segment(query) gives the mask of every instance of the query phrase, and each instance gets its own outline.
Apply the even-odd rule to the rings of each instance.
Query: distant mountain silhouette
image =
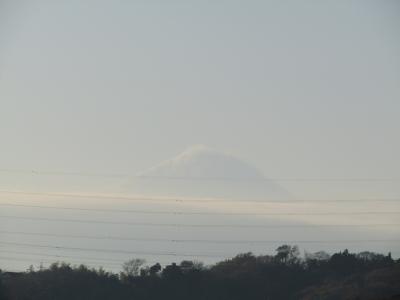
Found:
[[[194,146],[175,157],[147,170],[136,177],[131,179],[127,185],[128,190],[135,193],[158,196],[202,197],[213,198],[248,199],[280,199],[284,197],[288,194],[282,187],[270,180],[264,177],[261,171],[249,164],[231,155],[203,146]]]

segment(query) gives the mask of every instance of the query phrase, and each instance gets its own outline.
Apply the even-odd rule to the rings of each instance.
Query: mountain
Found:
[[[257,168],[242,160],[229,154],[223,153],[205,146],[193,146],[175,157],[145,171],[130,180],[127,186],[130,192],[148,195],[159,196],[174,196],[196,198],[200,197],[213,198],[248,199],[253,199],[280,198],[287,196],[287,192],[280,186],[272,181],[267,179]]]

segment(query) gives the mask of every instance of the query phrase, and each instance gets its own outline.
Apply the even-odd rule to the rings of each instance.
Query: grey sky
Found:
[[[396,1],[91,1],[32,1],[0,0],[0,169],[13,169],[95,173],[140,173],[181,152],[191,145],[202,144],[233,155],[251,164],[271,178],[375,178],[400,179],[400,2]],[[292,183],[296,197],[353,198],[400,197],[399,181],[387,183],[378,182],[358,183]],[[32,174],[0,172],[0,189],[68,190],[68,179],[45,175],[39,186],[32,179]],[[64,230],[63,224],[52,227],[37,223],[2,220],[3,228],[50,230]],[[77,176],[83,191],[99,192],[107,184],[100,178],[89,180]],[[398,236],[398,228],[364,231],[356,236],[393,238]],[[2,201],[51,201],[38,196],[22,197],[3,195]],[[375,250],[400,249],[391,245],[366,245]],[[377,203],[362,208],[374,211],[386,208]],[[140,233],[169,235],[156,229],[145,231],[134,229]],[[360,221],[352,216],[342,219],[332,218],[332,222]],[[396,215],[390,217],[380,216],[376,221],[396,221]],[[29,216],[42,213],[27,209],[23,212]],[[396,211],[397,203],[391,203],[386,210]],[[193,232],[178,231],[184,239]],[[243,209],[239,207],[224,207],[221,211]],[[322,230],[313,237],[330,236]],[[358,205],[340,208],[357,210]],[[18,209],[8,209],[9,214],[18,213]],[[223,234],[235,237],[235,230]],[[202,232],[206,238],[215,232]],[[347,236],[354,237],[354,231],[347,231]],[[109,208],[118,203],[101,204]],[[256,239],[265,232],[253,233]],[[307,211],[321,208],[306,206]],[[292,222],[310,222],[300,218]],[[69,230],[81,231],[77,225]],[[72,205],[66,198],[63,205]],[[78,198],[75,206],[82,204]],[[97,232],[94,227],[87,232]]]
[[[333,1],[321,3],[316,1],[289,2],[271,1],[184,1],[161,2],[135,1],[3,1],[2,6],[0,72],[1,126],[2,145],[1,166],[11,168],[46,169],[103,172],[138,172],[180,152],[190,145],[200,143],[235,154],[255,164],[268,175],[274,177],[399,177],[400,78],[399,4],[394,1]]]

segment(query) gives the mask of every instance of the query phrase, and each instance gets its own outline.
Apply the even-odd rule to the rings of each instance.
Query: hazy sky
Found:
[[[98,0],[42,1],[0,0],[0,189],[64,190],[55,185],[53,175],[45,176],[39,187],[32,179],[35,175],[5,172],[5,169],[95,173],[140,173],[196,144],[203,144],[220,151],[230,153],[259,169],[269,178],[351,178],[400,179],[400,1],[102,1]],[[397,227],[366,229],[309,232],[301,229],[268,233],[263,230],[247,232],[242,228],[228,231],[169,228],[135,228],[74,224],[50,224],[9,218],[0,220],[0,227],[10,230],[31,230],[89,234],[98,233],[175,238],[199,237],[206,238],[238,237],[281,239],[304,238],[399,238]],[[398,198],[400,194],[399,182],[335,183],[297,182],[298,197],[378,198],[383,197]],[[367,222],[394,223],[399,215],[350,217],[288,217],[279,219],[278,224],[289,220],[290,224]],[[358,211],[359,204],[338,207],[325,204],[266,207],[264,211]],[[1,207],[1,213],[10,215],[88,218],[89,213],[57,212],[39,210]],[[164,209],[162,205],[141,203],[137,206],[108,201],[97,202],[86,200],[85,207]],[[1,194],[0,200],[55,205],[52,197]],[[142,244],[138,249],[193,250],[204,251],[214,248],[209,245],[157,245]],[[195,222],[194,217],[139,216],[133,219],[149,222]],[[364,211],[398,211],[398,203],[362,205]],[[387,250],[400,250],[398,244],[357,244],[354,249]],[[96,176],[90,184],[78,176],[82,186],[99,193],[105,184]],[[113,242],[74,241],[70,244],[102,247],[127,246]],[[213,208],[200,205],[193,209],[242,212],[244,208],[239,206]],[[3,234],[0,240],[38,242],[36,238]],[[273,218],[238,218],[226,222],[278,221]],[[349,245],[307,245],[313,249],[337,250]],[[65,199],[56,205],[73,206],[83,205],[82,199]],[[96,214],[110,220],[133,220],[132,216]],[[200,222],[224,223],[226,219],[216,216],[196,219]],[[272,251],[278,245],[259,245],[254,251]],[[225,245],[222,250],[247,251],[246,246],[234,248]],[[42,243],[66,242],[42,237]],[[7,266],[23,268],[27,262]],[[182,206],[176,205],[165,209],[181,210]],[[137,243],[131,242],[128,247],[137,249]],[[257,206],[248,206],[251,211],[259,211]],[[63,177],[58,182],[67,183]]]
[[[102,172],[138,172],[178,153],[193,144],[201,144],[232,153],[256,165],[270,177],[400,177],[400,117],[400,4],[396,1],[245,1],[150,1],[1,1],[0,12],[0,125],[1,147],[0,166],[4,168]]]

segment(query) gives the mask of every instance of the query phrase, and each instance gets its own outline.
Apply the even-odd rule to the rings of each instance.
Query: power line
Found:
[[[99,266],[117,267],[115,266],[122,267],[123,261],[115,259],[109,258],[108,259],[96,258],[85,256],[64,255],[44,253],[42,252],[23,251],[19,251],[14,249],[13,251],[1,250],[0,249],[0,253],[9,254],[16,255],[14,254],[21,255],[34,256],[41,257],[41,259],[38,259],[40,263],[49,263],[64,262],[68,264],[81,264],[93,267]],[[9,256],[0,256],[0,260],[6,260],[31,262],[35,259],[33,258]],[[49,258],[73,259],[77,259],[80,261],[59,261],[49,260]],[[145,260],[145,264],[156,264],[154,263],[168,264],[172,261],[166,262],[158,261],[151,261]],[[400,253],[399,251],[389,251],[393,254]],[[43,257],[47,258],[45,261]],[[31,247],[30,245],[25,247]],[[17,270],[14,272],[20,272]]]
[[[107,240],[130,241],[159,242],[178,243],[193,243],[216,244],[259,244],[270,243],[270,240],[221,240],[199,239],[188,239],[154,238],[130,237],[126,237],[110,235],[77,235],[63,234],[41,233],[34,232],[14,231],[5,231],[1,230],[0,233],[3,234],[13,235],[34,236],[52,237],[61,238],[72,238],[94,240]],[[375,224],[370,226],[372,227],[376,226],[399,226],[400,224]],[[348,226],[355,227],[362,227],[355,225],[356,226],[350,225]],[[320,226],[314,226],[318,228]],[[365,227],[370,227],[366,225]]]
[[[332,178],[316,178],[287,177],[265,178],[228,177],[192,176],[167,176],[147,175],[120,173],[105,173],[83,172],[58,171],[27,169],[13,169],[1,168],[0,172],[7,173],[17,173],[33,175],[71,176],[88,177],[118,178],[128,178],[143,179],[170,180],[193,181],[235,181],[258,182],[284,181],[301,182],[395,182],[400,181],[400,178],[338,178],[340,177]]]
[[[4,244],[9,245],[26,247],[51,249],[66,250],[88,252],[113,253],[118,253],[136,255],[153,256],[157,255],[162,256],[187,257],[199,257],[222,258],[228,256],[235,256],[231,254],[221,254],[213,253],[215,254],[193,253],[163,252],[161,251],[156,252],[154,251],[132,251],[112,249],[93,248],[71,247],[28,243],[6,242],[0,241],[0,244]],[[385,243],[392,242],[396,243],[400,242],[400,239],[378,239],[376,240],[370,239],[366,240],[271,240],[268,242],[275,244],[306,244],[321,244],[358,243]]]
[[[333,212],[307,213],[295,213],[291,212],[287,213],[239,213],[209,212],[200,212],[170,211],[148,210],[141,210],[119,209],[108,209],[86,208],[55,206],[33,205],[22,204],[8,203],[0,203],[0,206],[15,207],[20,207],[42,209],[68,210],[79,211],[107,212],[116,213],[125,213],[144,214],[148,214],[152,215],[156,214],[169,215],[226,215],[224,216],[235,215],[265,216],[282,215],[326,215],[349,214],[353,215],[357,214],[399,214],[400,212],[353,212],[337,213]]]
[[[112,253],[129,254],[133,255],[156,256],[156,255],[163,256],[186,257],[191,257],[195,256],[202,257],[224,257],[224,254],[220,254],[214,253],[215,254],[193,253],[189,254],[189,253],[168,252],[162,251],[139,251],[137,250],[131,251],[116,249],[89,248],[75,247],[60,246],[37,244],[26,243],[8,242],[0,241],[0,244],[19,246],[27,247],[40,248],[56,249],[61,250],[82,251],[93,252]]]
[[[10,260],[15,261],[19,261],[32,262],[33,260],[34,259],[16,257],[14,256],[0,256],[0,260],[5,260],[9,261]],[[95,266],[94,263],[90,263],[78,261],[71,261],[71,263],[78,264],[82,264],[90,266]],[[46,259],[40,259],[39,262],[43,263],[47,263],[52,264],[50,263],[55,263],[55,261]],[[117,265],[118,264],[114,264],[106,263],[108,264],[101,263],[102,265],[110,267],[116,267]]]
[[[63,255],[51,254],[42,253],[36,252],[18,251],[14,250],[12,251],[8,251],[0,250],[0,253],[11,254],[20,254],[33,256],[46,257],[60,258],[77,259],[92,261],[96,263],[104,262],[112,264],[119,265],[119,266],[123,263],[119,260],[105,259],[95,259],[92,257],[72,256],[68,255],[68,256]]]
[[[290,203],[317,202],[319,203],[332,202],[400,202],[400,197],[396,198],[381,198],[367,199],[369,198],[361,199],[305,199],[277,199],[273,200],[269,199],[261,200],[253,200],[251,199],[247,200],[225,199],[220,198],[212,199],[196,199],[184,197],[159,197],[133,196],[111,195],[102,195],[67,193],[39,192],[29,192],[9,190],[0,190],[0,193],[7,194],[14,194],[34,196],[43,196],[67,198],[76,198],[99,199],[120,200],[145,202],[170,202],[185,203],[195,202],[218,203],[222,202],[235,203]]]
[[[134,222],[111,221],[97,220],[68,219],[64,218],[56,218],[32,217],[10,216],[4,215],[0,215],[0,218],[17,219],[40,221],[59,222],[79,223],[96,224],[122,225],[139,226],[162,227],[203,227],[214,228],[218,227],[223,228],[270,228],[301,227],[315,227],[315,225],[277,225],[255,224],[193,224],[171,223],[156,223]],[[400,212],[367,212],[363,213],[354,213],[340,214],[342,213],[310,214],[313,215],[381,215],[387,215],[400,214]],[[316,225],[319,227],[354,227],[359,225],[353,225],[349,224],[344,226],[339,224],[337,225]],[[311,215],[309,214],[291,214],[294,215]],[[274,214],[277,215],[292,215],[290,214]],[[386,227],[390,224],[385,224]]]
[[[142,196],[138,197],[133,196],[111,195],[104,195],[82,194],[61,193],[43,192],[28,192],[20,191],[0,190],[0,193],[11,194],[16,194],[34,196],[48,196],[53,197],[72,198],[76,198],[83,199],[81,198],[94,199],[122,200],[131,201],[137,201],[141,202],[145,201],[147,202],[151,201],[160,202],[175,202],[179,203],[188,202],[205,202],[209,203],[218,202],[237,202],[235,203],[244,202],[267,202],[262,200],[250,201],[252,200],[246,201],[235,200],[223,199],[196,199],[173,197],[148,197]],[[279,202],[277,201],[270,201],[273,202]]]
[[[108,209],[86,208],[66,207],[54,206],[32,205],[19,204],[9,203],[0,203],[0,206],[17,207],[35,208],[40,209],[48,209],[63,210],[86,211],[102,212],[123,213],[148,214],[158,214],[177,215],[181,214],[192,215],[209,215],[215,213],[200,212],[191,212],[169,211],[157,211],[141,210],[119,209]],[[218,216],[225,213],[216,213]]]
[[[128,174],[108,173],[103,173],[81,172],[77,172],[57,171],[53,171],[37,170],[31,169],[33,170],[23,169],[11,169],[1,168],[0,172],[5,173],[27,174],[32,175],[43,175],[64,176],[68,176],[89,177],[94,177],[115,178],[126,178],[131,177],[133,176]]]
[[[38,262],[52,263],[61,262],[59,261],[50,260],[49,258],[76,259],[80,261],[60,261],[66,263],[81,264],[91,266],[99,265],[102,266],[117,267],[121,267],[124,261],[109,259],[101,259],[99,258],[93,259],[93,257],[77,256],[65,255],[61,255],[42,253],[34,252],[18,251],[12,250],[14,251],[8,251],[0,250],[0,253],[4,253],[7,255],[11,254],[13,255],[17,254],[18,255],[37,256],[42,258]],[[5,260],[22,261],[32,262],[33,258],[24,257],[6,256],[0,256],[0,261],[1,259]],[[145,264],[154,264],[158,263],[163,264],[167,264],[171,262],[149,261],[145,260]],[[395,251],[389,251],[393,254],[400,253]],[[43,257],[47,259],[43,261]]]
[[[45,257],[49,258],[51,257],[56,258],[77,259],[84,261],[86,264],[86,261],[92,261],[92,263],[106,263],[110,265],[120,266],[125,262],[120,260],[114,259],[108,259],[96,258],[84,256],[77,256],[65,255],[51,254],[39,252],[15,251],[17,250],[10,251],[0,250],[0,253],[11,254],[18,254],[34,256]],[[150,263],[150,264],[157,263],[161,263],[165,264],[166,262],[155,261],[151,261],[145,260],[145,264]]]

